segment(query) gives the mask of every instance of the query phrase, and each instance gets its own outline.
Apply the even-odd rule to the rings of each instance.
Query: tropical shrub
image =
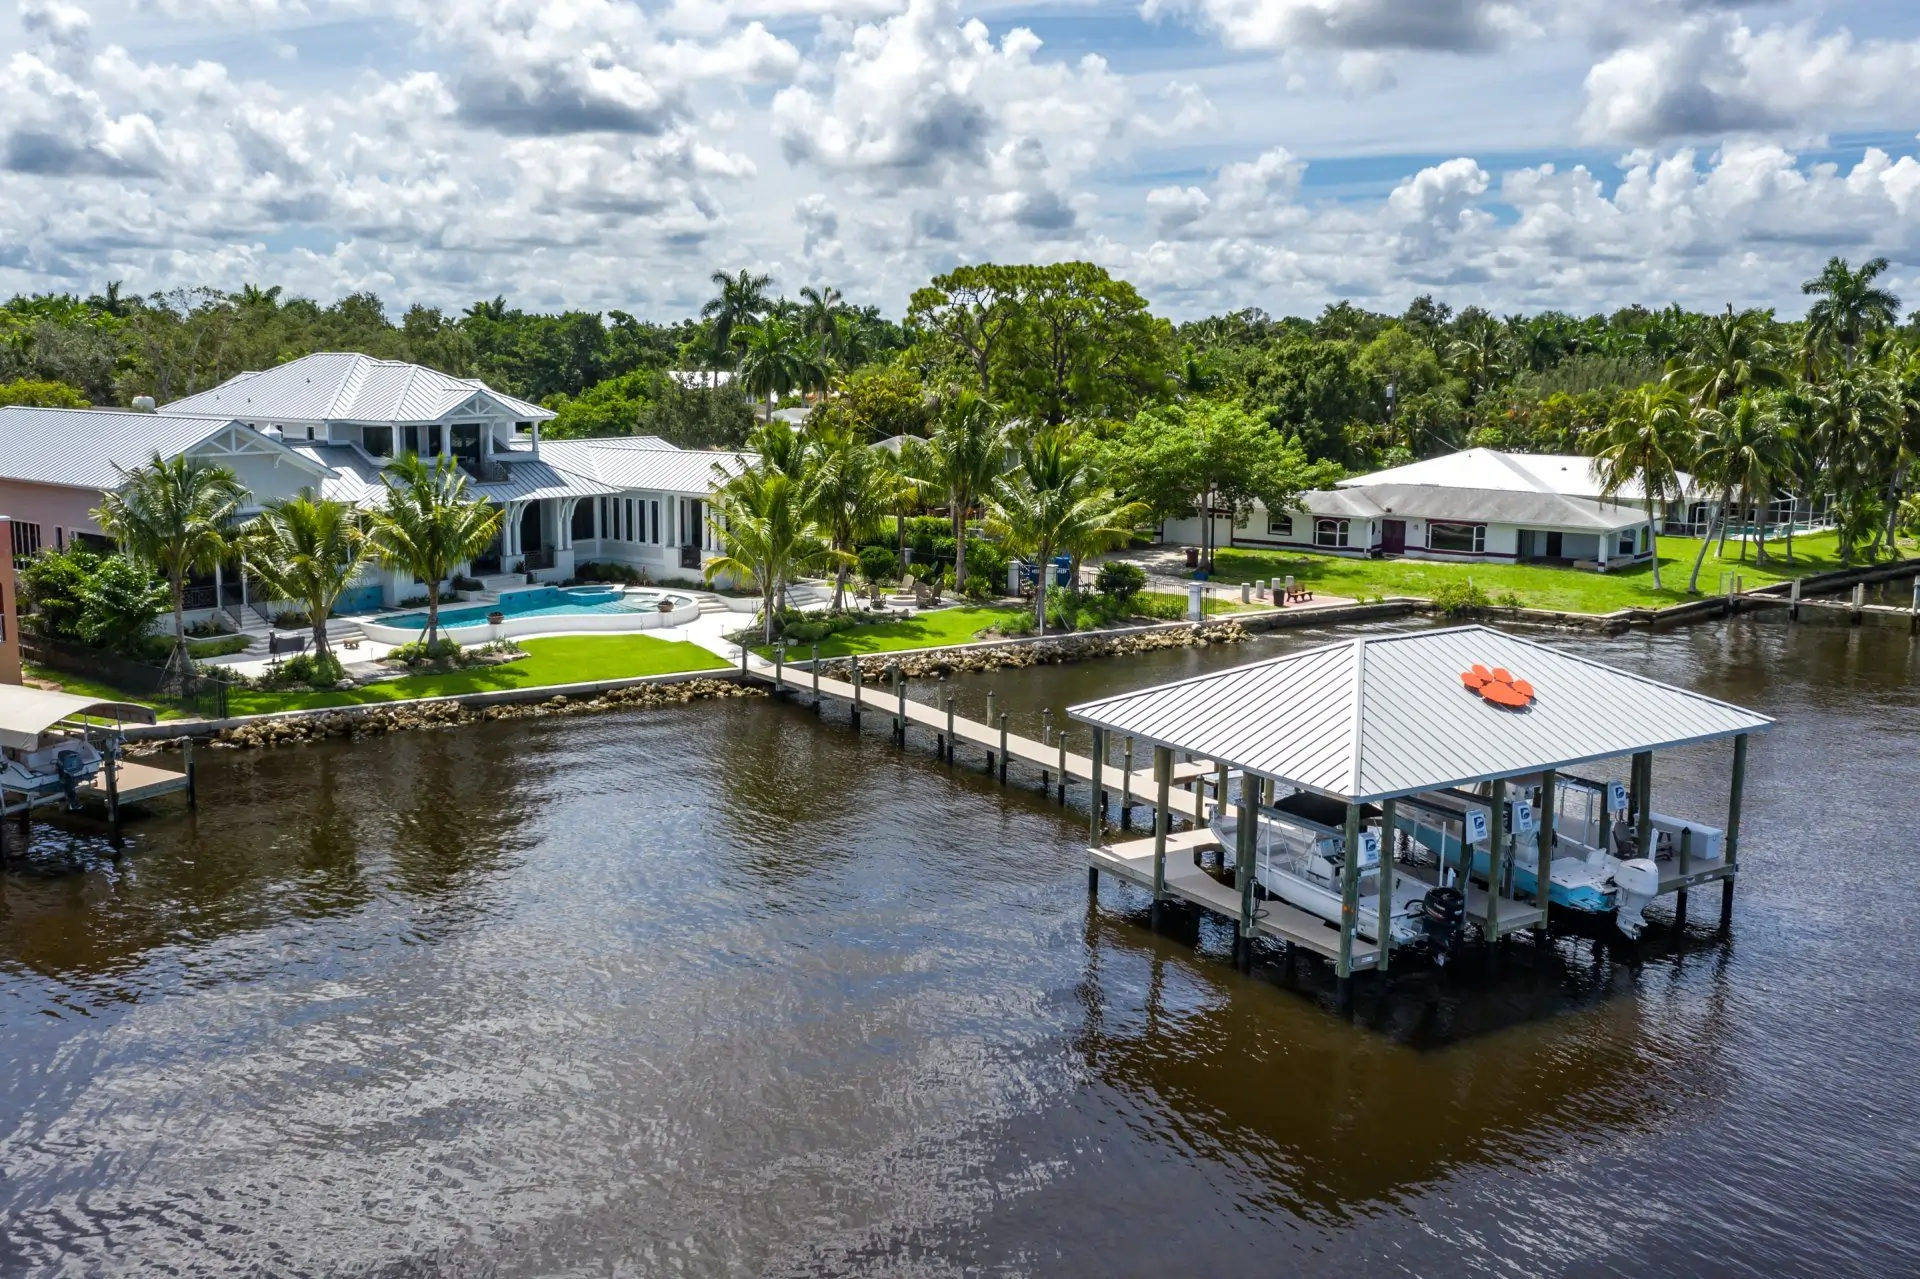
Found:
[[[867,545],[859,548],[857,555],[861,575],[871,582],[890,582],[896,580],[898,575],[898,560],[895,550],[891,547],[876,545]]]
[[[168,592],[145,567],[120,554],[103,556],[75,545],[62,552],[46,551],[20,564],[18,571],[21,602],[30,612],[27,622],[33,632],[46,638],[138,656],[155,621],[167,611]]]
[[[331,688],[345,677],[340,661],[331,654],[300,653],[288,659],[270,676],[269,684],[279,687],[295,687],[303,685],[317,689]]]
[[[984,603],[997,597],[997,590],[995,579],[984,573],[976,573],[970,570],[969,576],[961,593],[968,600],[977,603]]]
[[[1156,620],[1169,621],[1178,621],[1186,618],[1188,609],[1186,601],[1177,597],[1159,596],[1150,596],[1143,598],[1136,597],[1131,607],[1136,614]]]
[[[1129,598],[1139,593],[1146,586],[1146,574],[1137,564],[1121,561],[1112,561],[1102,565],[1096,577],[1095,588],[1100,595],[1112,598]]]
[[[463,654],[459,642],[446,638],[439,638],[430,642],[424,638],[399,646],[390,651],[388,659],[410,666],[448,661],[457,662]]]
[[[987,539],[969,537],[966,543],[966,566],[970,586],[976,577],[984,579],[993,594],[1004,588],[1009,558],[1005,548],[1001,543]]]
[[[1432,601],[1448,617],[1466,616],[1486,610],[1493,603],[1487,593],[1470,581],[1460,582],[1447,582],[1433,592]]]

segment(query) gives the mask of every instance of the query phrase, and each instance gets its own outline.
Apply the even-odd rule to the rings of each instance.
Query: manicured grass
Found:
[[[146,705],[153,705],[149,697],[126,692],[103,681],[86,678],[66,672],[24,663],[24,673],[30,678],[58,685],[65,692],[97,699],[128,701]],[[157,717],[163,721],[184,718],[179,711],[156,706]]]
[[[1236,612],[1253,610],[1266,606],[1256,601],[1242,605],[1237,590],[1226,590],[1226,582],[1213,583],[1220,588],[1203,593],[1202,604],[1203,616],[1223,615]],[[1170,619],[1149,618],[1143,617],[1137,620],[1143,624],[1156,620],[1184,620],[1189,602],[1186,593],[1160,592],[1143,592],[1137,597],[1141,602],[1152,601],[1173,604],[1181,610],[1178,616]],[[1261,574],[1248,574],[1250,579]]]
[[[728,668],[728,663],[708,650],[692,643],[629,635],[579,635],[527,640],[521,643],[528,656],[512,663],[430,675],[410,676],[349,691],[307,692],[268,692],[234,689],[229,697],[229,713],[235,716],[397,701],[403,699],[466,694]]]
[[[1299,585],[1323,594],[1365,599],[1391,595],[1431,596],[1440,586],[1469,580],[1496,600],[1510,592],[1526,607],[1595,614],[1631,607],[1659,607],[1692,599],[1685,590],[1700,546],[1699,539],[1661,537],[1658,544],[1662,576],[1662,589],[1653,590],[1651,565],[1645,564],[1604,574],[1548,566],[1444,563],[1405,559],[1368,560],[1240,549],[1218,550],[1215,580],[1233,582],[1293,575]],[[1729,542],[1724,560],[1716,544],[1709,548],[1699,579],[1701,592],[1712,594],[1721,590],[1722,572],[1741,574],[1748,589],[1840,567],[1835,533],[1796,536],[1793,563],[1786,561],[1783,543],[1769,540],[1767,565],[1757,565],[1751,545],[1742,564],[1739,543]]]
[[[960,644],[974,640],[977,631],[1026,613],[1025,609],[1002,606],[963,606],[915,614],[911,619],[853,627],[819,641],[822,658]],[[810,658],[810,645],[789,645],[788,654],[794,661]],[[762,657],[772,658],[771,648],[755,649]]]

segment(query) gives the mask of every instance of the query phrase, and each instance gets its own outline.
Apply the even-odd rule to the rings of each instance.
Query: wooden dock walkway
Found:
[[[752,669],[749,673],[791,693],[837,699],[864,713],[880,713],[898,719],[903,712],[908,724],[939,734],[948,751],[961,741],[980,748],[995,758],[1020,761],[1056,779],[1089,784],[1095,776],[1092,756],[1066,750],[1064,729],[1054,742],[1044,742],[1007,731],[1003,724],[991,725],[903,695],[899,686],[855,684],[804,670],[769,666]],[[1133,802],[1152,804],[1156,780],[1151,766],[1124,774],[1122,767],[1108,762],[1101,773],[1102,789],[1126,794]],[[1174,787],[1191,791],[1214,779],[1218,770],[1212,762],[1197,760],[1175,764],[1171,782]]]

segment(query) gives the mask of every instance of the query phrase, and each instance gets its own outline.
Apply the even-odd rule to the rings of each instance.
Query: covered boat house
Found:
[[[1674,893],[1720,880],[1724,920],[1738,866],[1740,801],[1749,738],[1773,722],[1743,708],[1486,626],[1469,626],[1346,638],[1274,659],[1074,706],[1068,714],[1092,727],[1096,770],[1116,736],[1153,746],[1156,814],[1153,838],[1109,843],[1101,803],[1093,804],[1089,886],[1104,872],[1152,892],[1155,904],[1181,899],[1234,920],[1237,962],[1250,962],[1252,940],[1263,935],[1332,959],[1343,988],[1355,970],[1388,968],[1395,940],[1384,923],[1360,937],[1356,922],[1389,920],[1394,882],[1418,876],[1437,886],[1458,885],[1462,915],[1490,941],[1520,929],[1545,930],[1569,853],[1634,867],[1642,900]],[[1319,832],[1326,847],[1364,851],[1333,862],[1334,906],[1319,914],[1256,890],[1255,845],[1266,822],[1295,824]],[[1724,828],[1659,816],[1651,806],[1653,752],[1728,739],[1733,743],[1729,806]],[[1212,761],[1217,769],[1215,818],[1228,817],[1234,846],[1201,823],[1177,836],[1170,829],[1169,783],[1177,757]],[[1566,772],[1618,758],[1630,760],[1626,782]],[[1378,907],[1359,898],[1373,846]],[[1202,852],[1220,846],[1219,873],[1204,868]],[[1547,874],[1515,875],[1522,860]]]

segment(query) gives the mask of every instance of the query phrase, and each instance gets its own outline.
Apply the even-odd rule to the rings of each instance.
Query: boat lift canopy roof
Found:
[[[104,700],[61,692],[0,684],[0,745],[25,750],[36,749],[44,733],[65,720],[85,716],[109,718],[122,723],[154,724],[157,716],[151,708],[135,703]]]
[[[1344,801],[1376,801],[1768,730],[1773,720],[1736,706],[1487,627],[1470,626],[1354,638],[1212,674],[1071,707],[1075,719]]]

